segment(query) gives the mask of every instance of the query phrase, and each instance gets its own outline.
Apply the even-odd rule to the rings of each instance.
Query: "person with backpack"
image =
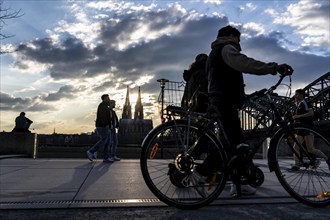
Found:
[[[199,91],[202,92],[207,92],[207,76],[205,71],[205,67],[206,61],[208,57],[206,54],[202,53],[196,56],[195,61],[191,64],[189,69],[188,70],[184,70],[183,77],[186,82],[186,86],[185,87],[184,92],[181,103],[181,107],[182,107],[184,111],[189,109],[198,112],[202,112],[206,111],[205,102],[205,101],[202,97],[195,93]],[[194,96],[195,100],[191,100]],[[193,107],[193,109],[190,108]]]
[[[305,93],[303,89],[298,89],[295,91],[294,100],[295,98],[296,109],[295,113],[292,117],[295,121],[306,125],[311,126],[313,125],[313,120],[314,112],[312,106],[306,101],[305,97]],[[325,159],[326,162],[330,170],[330,158],[324,154],[321,150],[315,148],[314,143],[314,136],[312,133],[306,132],[301,132],[296,135],[296,137],[301,144],[305,143],[308,152],[314,156],[316,157]],[[298,159],[294,153],[294,158],[295,164],[291,167],[290,171],[299,171],[302,165],[300,161]],[[299,155],[300,154],[299,149],[299,148],[295,143],[294,148],[298,154]],[[315,165],[318,166],[320,162],[321,161],[317,160],[318,164]]]

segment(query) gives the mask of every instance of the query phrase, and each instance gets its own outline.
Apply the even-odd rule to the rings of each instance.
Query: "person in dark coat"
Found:
[[[103,147],[104,157],[103,162],[108,163],[112,163],[113,161],[109,154],[109,149],[111,141],[111,124],[112,120],[109,107],[110,105],[110,99],[108,94],[105,94],[101,96],[102,102],[98,105],[96,121],[95,123],[96,129],[97,134],[99,138],[98,142],[90,149],[87,152],[87,158],[91,161],[96,158],[96,154],[101,147]]]
[[[183,110],[187,110],[189,108],[193,107],[192,111],[200,112],[204,112],[206,109],[204,100],[200,98],[202,96],[197,96],[196,91],[207,92],[207,75],[205,71],[205,67],[206,61],[208,57],[206,54],[202,53],[196,56],[195,61],[191,64],[189,69],[188,70],[184,70],[183,77],[186,82],[186,84],[181,102],[181,106]],[[192,99],[195,93],[196,96],[195,99]]]

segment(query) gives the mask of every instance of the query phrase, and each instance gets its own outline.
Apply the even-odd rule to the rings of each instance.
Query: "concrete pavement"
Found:
[[[265,173],[265,182],[259,187],[256,195],[242,197],[238,199],[230,198],[228,185],[217,200],[205,207],[195,210],[180,210],[169,206],[159,201],[149,190],[144,182],[140,170],[139,159],[127,159],[111,164],[105,164],[100,160],[91,163],[86,159],[41,159],[19,158],[17,154],[14,158],[5,158],[0,156],[0,219],[13,220],[58,220],[105,219],[164,220],[200,219],[219,220],[238,220],[245,219],[262,220],[266,219],[273,220],[311,219],[328,220],[330,215],[330,207],[322,208],[315,208],[304,205],[294,200],[283,190],[274,173],[270,173],[265,160],[254,160]]]
[[[22,208],[26,209],[43,208],[70,208],[93,207],[120,207],[153,206],[167,206],[155,197],[146,186],[140,171],[139,159],[125,159],[111,164],[103,163],[101,159],[90,163],[87,159],[35,159],[14,157],[10,158],[0,159],[0,209],[15,209]],[[218,199],[212,205],[247,204],[284,203],[297,203],[296,200],[292,199],[279,183],[274,173],[270,173],[265,160],[255,160],[255,162],[263,171],[265,175],[265,181],[258,189],[257,194],[252,196],[245,196],[239,199],[233,199],[229,194],[229,184],[225,189]]]

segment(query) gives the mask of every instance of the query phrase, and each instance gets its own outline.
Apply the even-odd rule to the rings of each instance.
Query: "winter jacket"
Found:
[[[253,59],[241,53],[240,54],[241,48],[237,38],[228,36],[224,37],[220,37],[210,45],[212,49],[207,62],[206,70],[208,75],[208,93],[222,95],[229,100],[229,104],[234,105],[239,109],[242,105],[245,95],[244,88],[245,86],[243,76],[243,72],[257,75],[276,74],[277,63],[266,63]]]

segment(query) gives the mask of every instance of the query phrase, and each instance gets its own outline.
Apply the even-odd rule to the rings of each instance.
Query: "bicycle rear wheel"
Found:
[[[143,142],[140,163],[141,171],[146,184],[156,197],[163,202],[171,206],[182,209],[195,209],[206,205],[217,199],[224,188],[228,176],[225,168],[227,159],[224,150],[212,131],[211,132],[208,128],[206,132],[202,132],[203,128],[198,125],[188,126],[188,122],[184,120],[176,120],[167,122],[153,129],[147,136]]]
[[[297,169],[292,169],[292,165],[296,163],[293,157],[293,145],[297,140],[295,135],[305,133],[314,134],[314,144],[315,148],[321,151],[330,158],[330,143],[326,138],[312,128],[298,124],[290,125],[290,134],[286,133],[282,128],[272,139],[269,151],[270,163],[270,167],[273,166],[278,179],[286,191],[293,197],[304,204],[316,207],[324,207],[330,205],[330,174],[328,165],[325,160],[309,153],[305,147],[301,144],[295,143],[300,147],[299,154],[302,156],[298,162],[303,164]],[[300,148],[305,148],[304,150]]]

